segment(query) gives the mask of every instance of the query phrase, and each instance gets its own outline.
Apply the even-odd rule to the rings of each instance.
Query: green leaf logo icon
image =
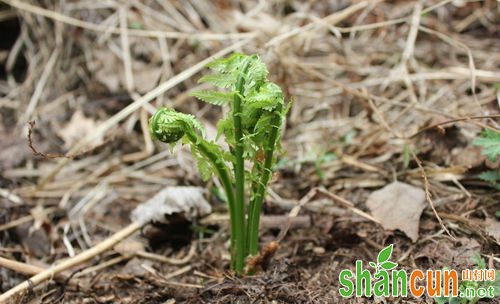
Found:
[[[393,245],[391,244],[380,251],[377,258],[377,263],[373,262],[369,262],[369,265],[374,268],[375,268],[377,274],[382,271],[386,272],[387,271],[391,270],[398,266],[398,264],[393,262],[389,261],[389,259],[392,255]]]
[[[383,269],[388,270],[390,270],[398,266],[398,264],[393,262],[387,261],[385,262],[380,265]]]
[[[381,264],[387,261],[390,257],[392,253],[393,247],[393,245],[391,244],[380,251],[377,258],[377,263],[380,264]]]

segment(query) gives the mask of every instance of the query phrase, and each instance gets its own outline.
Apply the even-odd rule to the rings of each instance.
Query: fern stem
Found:
[[[207,145],[205,140],[201,139],[193,132],[186,132],[186,136],[191,142],[214,166],[217,172],[219,178],[226,193],[230,215],[230,225],[231,229],[230,238],[232,263],[235,263],[234,255],[239,251],[236,245],[238,238],[238,232],[236,212],[237,208],[234,197],[233,186],[230,175],[226,166],[221,158],[217,154],[213,153]]]
[[[251,233],[250,224],[253,221],[255,205],[255,196],[251,195],[251,198],[249,203],[247,212],[246,235],[246,243],[247,247],[246,256],[251,255],[249,251],[250,249],[250,237]],[[257,176],[262,177],[262,165],[260,162],[254,161],[252,170],[252,174],[254,174]],[[258,180],[253,180],[251,184],[251,193],[253,194],[257,193],[258,189],[259,189],[260,179]]]
[[[273,161],[273,156],[280,129],[281,119],[282,105],[278,105],[275,110],[276,112],[271,122],[271,126],[272,128],[269,135],[269,140],[265,148],[265,160],[257,190],[250,203],[247,228],[247,237],[248,253],[253,256],[258,254],[259,244],[259,231],[260,215],[265,194],[268,183],[271,177]]]
[[[242,123],[241,115],[242,113],[242,103],[241,98],[244,92],[245,76],[249,67],[250,60],[247,58],[241,69],[235,86],[236,94],[234,94],[233,107],[233,120],[235,131],[234,130],[235,147],[234,152],[235,158],[234,171],[236,188],[235,199],[235,216],[237,228],[236,241],[236,252],[235,271],[239,274],[243,273],[243,271],[247,250],[246,245],[245,226],[245,195],[244,191],[245,187],[244,164],[243,154],[244,150]]]

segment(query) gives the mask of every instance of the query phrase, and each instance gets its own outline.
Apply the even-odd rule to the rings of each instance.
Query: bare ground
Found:
[[[258,53],[268,65],[271,78],[282,86],[293,105],[288,117],[280,161],[267,198],[264,215],[285,217],[302,199],[301,222],[289,230],[272,259],[253,277],[237,278],[229,271],[226,222],[213,220],[164,226],[149,225],[122,245],[29,290],[12,302],[19,303],[297,303],[434,302],[430,299],[342,299],[339,294],[339,271],[353,268],[355,260],[374,261],[382,248],[394,243],[393,257],[402,269],[472,268],[475,255],[480,254],[491,268],[500,266],[499,190],[476,176],[481,172],[499,169],[499,162],[490,162],[472,142],[483,128],[498,130],[500,68],[499,11],[498,1],[315,1],[130,1],[128,6],[119,1],[45,1],[25,2],[8,0],[0,8],[0,257],[43,268],[94,245],[128,224],[130,211],[166,186],[193,185],[215,189],[217,184],[202,182],[187,149],[181,147],[171,154],[164,145],[153,143],[145,130],[147,119],[157,106],[166,105],[198,116],[212,134],[221,109],[195,101],[187,92],[202,87],[195,82],[205,70],[198,63],[221,50]],[[383,229],[396,218],[373,219],[366,203],[371,194],[396,180],[426,192],[425,209],[417,221],[418,235],[413,241],[402,229]],[[0,289],[3,293],[30,276],[0,266]],[[275,240],[282,226],[262,227],[262,245]],[[217,215],[226,215],[224,204],[213,194],[208,197]],[[28,142],[29,121],[34,121],[32,141]],[[307,197],[318,186],[325,193]]]

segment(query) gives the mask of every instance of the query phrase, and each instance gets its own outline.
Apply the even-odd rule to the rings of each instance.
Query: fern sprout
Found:
[[[190,144],[192,153],[198,161],[198,166],[202,176],[207,179],[214,175],[220,179],[227,197],[231,223],[231,248],[232,266],[237,274],[243,274],[246,257],[258,255],[258,245],[260,214],[267,187],[276,161],[275,151],[279,149],[279,141],[286,110],[283,94],[280,87],[267,79],[268,71],[265,65],[257,55],[234,54],[229,57],[213,61],[207,66],[215,72],[202,77],[199,81],[209,83],[222,90],[193,92],[192,95],[203,101],[218,106],[229,107],[230,111],[218,124],[218,137],[223,136],[229,148],[228,152],[216,144],[205,139],[202,126],[194,116],[177,112],[172,109],[162,108],[150,119],[150,132],[154,138],[173,145],[179,141]]]
[[[192,132],[196,129],[204,133],[200,123],[192,115],[176,112],[175,110],[167,108],[160,108],[150,120],[149,129],[152,137],[166,143],[175,143],[181,139],[185,134],[187,132]]]

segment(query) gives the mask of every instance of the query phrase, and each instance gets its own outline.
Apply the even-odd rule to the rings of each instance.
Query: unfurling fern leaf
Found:
[[[158,110],[150,120],[149,126],[149,130],[152,137],[166,143],[174,143],[181,139],[185,134],[187,132],[194,132],[199,131],[204,137],[205,132],[203,127],[197,119],[193,115],[176,112],[175,110],[163,107]]]
[[[235,82],[235,78],[233,75],[229,74],[210,74],[202,77],[198,80],[198,83],[209,83],[219,88],[229,88],[233,87]]]
[[[270,111],[278,105],[276,104],[283,103],[283,94],[280,88],[276,84],[272,83],[266,83],[257,90],[252,91],[248,93],[245,100],[248,104],[249,107],[262,109]]]
[[[275,151],[280,149],[279,141],[281,129],[288,108],[284,104],[284,98],[281,88],[267,79],[268,73],[266,66],[257,55],[248,56],[236,53],[226,58],[215,60],[206,66],[216,72],[199,78],[199,83],[209,83],[226,91],[199,91],[190,94],[201,100],[219,106],[230,106],[226,116],[217,123],[218,137],[223,135],[229,148],[229,153],[214,143],[204,139],[202,127],[193,116],[176,112],[170,109],[161,108],[150,121],[151,134],[160,140],[171,143],[182,139],[184,143],[190,144],[193,156],[197,161],[199,170],[203,179],[208,179],[215,174],[220,180],[225,191],[229,206],[231,226],[231,248],[232,266],[239,275],[243,272],[246,256],[258,254],[258,242],[260,214],[267,187],[271,177],[276,158]],[[232,173],[228,168],[226,162],[232,164]],[[248,207],[246,203],[246,194],[249,198]],[[247,209],[249,216],[244,216]],[[251,166],[251,171],[245,170]],[[245,188],[250,190],[248,195]]]
[[[195,97],[203,101],[211,104],[220,106],[229,104],[233,99],[235,94],[231,92],[227,93],[214,91],[203,90],[205,91],[198,91],[190,93],[190,95]]]
[[[209,68],[220,73],[234,73],[238,71],[241,67],[243,62],[248,56],[239,53],[235,53],[230,56],[226,58],[217,59],[213,61],[206,65]]]

